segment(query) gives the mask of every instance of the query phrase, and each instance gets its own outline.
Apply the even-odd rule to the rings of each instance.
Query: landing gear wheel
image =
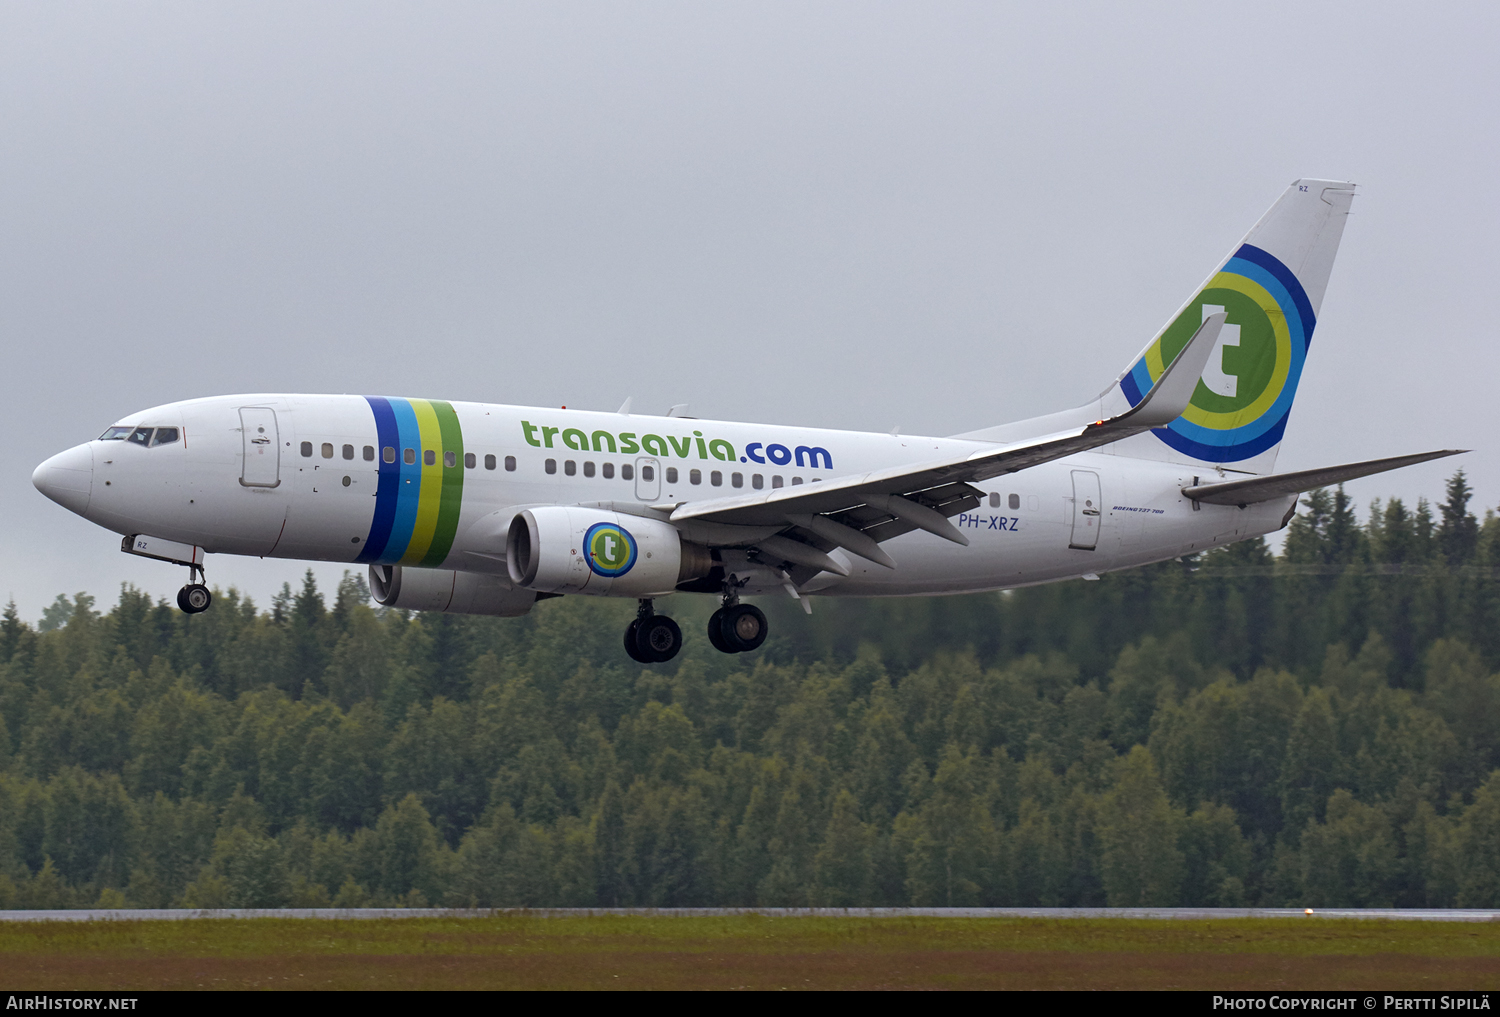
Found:
[[[738,651],[734,650],[725,638],[722,627],[727,608],[719,608],[710,618],[707,625],[707,633],[713,647],[723,653],[733,653]]]
[[[759,648],[765,640],[768,633],[768,623],[764,613],[752,605],[741,604],[722,609],[723,616],[720,623],[720,632],[725,643],[731,648],[731,652],[748,652]]]
[[[638,647],[638,635],[640,619],[631,621],[624,634],[624,647],[627,654],[632,660],[643,664],[652,662],[650,659],[642,656]]]
[[[196,583],[184,586],[177,595],[177,602],[180,609],[187,614],[196,614],[207,610],[212,601],[212,594],[205,585]]]
[[[675,657],[681,648],[683,640],[680,628],[669,616],[653,615],[635,622],[637,658],[649,663],[663,663]]]

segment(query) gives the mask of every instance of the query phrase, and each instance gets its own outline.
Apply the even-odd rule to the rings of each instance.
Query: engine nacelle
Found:
[[[517,588],[500,576],[445,570],[373,564],[369,568],[369,586],[373,597],[380,605],[411,610],[516,617],[527,614],[536,600],[536,592]]]
[[[514,584],[539,592],[644,597],[671,594],[679,583],[708,575],[713,565],[709,549],[683,540],[677,529],[665,521],[595,509],[569,506],[548,506],[521,511],[511,522],[507,542],[507,565]]]

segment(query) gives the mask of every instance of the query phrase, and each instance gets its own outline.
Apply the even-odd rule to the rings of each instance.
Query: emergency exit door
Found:
[[[1070,549],[1096,550],[1102,517],[1101,510],[1100,480],[1098,474],[1091,471],[1076,470],[1072,472],[1073,499],[1074,505]]]
[[[661,486],[660,465],[656,458],[641,457],[636,460],[636,496],[639,501],[654,502],[660,499]]]
[[[245,487],[273,488],[279,486],[279,454],[280,442],[275,411],[267,407],[242,407],[239,411],[242,427],[243,458],[240,482]]]

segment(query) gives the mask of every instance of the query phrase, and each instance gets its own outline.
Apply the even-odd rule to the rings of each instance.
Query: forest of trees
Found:
[[[86,594],[59,598],[33,626],[9,609],[0,623],[0,908],[221,906],[1170,905],[1500,907],[1500,517],[1475,518],[1462,472],[1439,505],[1375,502],[1362,523],[1341,490],[1306,495],[1279,557],[1258,540],[1153,567],[1001,594],[880,601],[817,600],[810,618],[788,599],[765,602],[773,632],[762,651],[733,657],[712,650],[702,632],[711,598],[672,598],[688,644],[671,664],[643,667],[625,657],[619,638],[634,604],[568,596],[512,620],[375,610],[359,577],[348,575],[329,604],[309,577],[262,611],[230,589],[196,617],[126,587],[107,614]]]

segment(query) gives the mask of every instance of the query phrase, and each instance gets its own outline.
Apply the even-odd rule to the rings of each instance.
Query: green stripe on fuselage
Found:
[[[461,428],[456,412],[449,402],[431,400],[439,423],[443,453],[453,453],[455,465],[451,467],[444,465],[442,472],[441,501],[433,540],[426,554],[419,564],[423,566],[436,566],[442,563],[452,548],[460,518],[464,477],[466,469]]]

